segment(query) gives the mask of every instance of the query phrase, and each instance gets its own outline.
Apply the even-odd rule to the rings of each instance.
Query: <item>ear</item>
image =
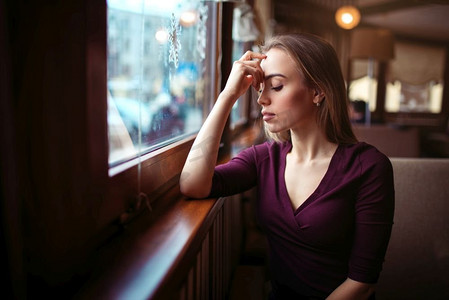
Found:
[[[315,104],[321,103],[325,98],[325,93],[318,89],[315,89],[314,97],[313,102]]]

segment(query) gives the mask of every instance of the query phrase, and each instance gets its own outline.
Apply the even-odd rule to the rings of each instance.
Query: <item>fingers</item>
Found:
[[[248,75],[252,75],[253,79],[251,84],[254,88],[258,89],[261,83],[263,83],[264,79],[264,73],[260,65],[261,60],[265,59],[267,57],[265,54],[249,51],[247,51],[237,62],[237,63],[241,63],[245,66],[247,67],[246,72],[248,72]]]
[[[265,54],[249,51],[247,51],[240,59],[240,61],[244,61],[259,60],[259,61],[266,58],[267,56]]]
[[[241,71],[241,74],[248,78],[252,78],[251,79],[248,83],[255,87],[259,86],[261,82],[263,82],[264,78],[264,74],[262,69],[261,68],[259,63],[254,61],[248,62],[249,61],[244,62],[239,61],[235,62],[235,63]]]
[[[262,69],[260,64],[262,59],[266,58],[266,55],[249,51],[247,51],[240,59],[234,62],[231,72],[229,76],[225,87],[226,93],[233,96],[230,98],[238,98],[252,85],[255,89],[259,89],[260,85],[264,82],[264,73]]]
[[[230,72],[235,74],[236,75],[232,77],[238,76],[238,77],[242,76],[245,77],[247,84],[245,90],[249,85],[253,85],[254,87],[258,86],[263,79],[264,75],[263,76],[263,71],[258,63],[256,62],[250,61],[252,62],[246,61],[238,61],[234,62],[233,71],[236,71],[234,72]]]

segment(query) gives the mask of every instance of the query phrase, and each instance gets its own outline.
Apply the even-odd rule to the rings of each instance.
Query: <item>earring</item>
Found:
[[[318,103],[317,101],[316,106],[319,107],[321,103],[319,101]]]

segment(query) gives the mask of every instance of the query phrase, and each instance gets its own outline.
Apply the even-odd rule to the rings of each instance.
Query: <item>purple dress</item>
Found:
[[[226,196],[242,192],[257,185],[258,195],[256,215],[266,234],[269,244],[271,277],[274,290],[286,290],[305,296],[326,297],[348,277],[356,281],[367,283],[376,283],[379,276],[390,236],[393,222],[394,202],[393,170],[389,159],[374,147],[363,142],[350,145],[339,145],[323,178],[316,189],[297,210],[293,210],[287,191],[284,178],[287,153],[293,148],[290,142],[281,143],[267,142],[244,150],[227,163],[216,167],[210,196]]]

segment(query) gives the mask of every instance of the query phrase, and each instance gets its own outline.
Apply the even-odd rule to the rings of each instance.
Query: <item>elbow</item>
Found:
[[[357,299],[370,299],[370,298],[375,292],[375,285],[373,284],[362,284],[359,291],[359,295]]]
[[[375,284],[361,283],[359,283],[359,297],[361,297],[357,299],[370,299],[370,298],[375,291]]]
[[[371,295],[375,293],[376,292],[375,285],[371,285],[370,288],[369,286],[367,292],[368,298],[372,296]]]
[[[185,178],[182,173],[181,176],[179,183],[180,190],[181,194],[188,198],[192,198],[201,199],[208,197],[210,193],[210,183],[209,185],[201,182],[199,183],[195,183]]]
[[[187,186],[183,185],[180,185],[180,191],[182,195],[188,198],[199,199],[203,199],[208,197],[209,193],[202,190],[191,188]]]

